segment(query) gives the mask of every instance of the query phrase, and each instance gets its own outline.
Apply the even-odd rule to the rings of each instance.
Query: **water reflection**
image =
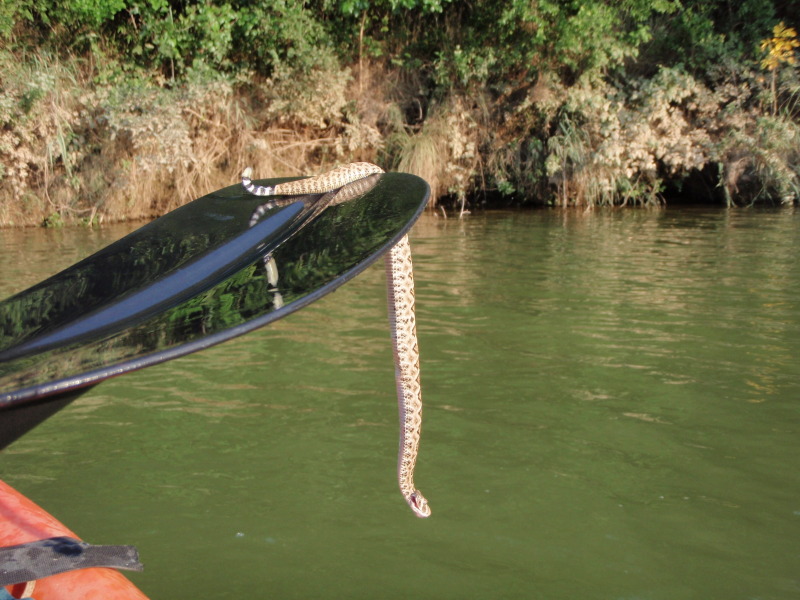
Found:
[[[158,220],[49,280],[0,304],[0,342],[0,389],[8,394],[7,401],[39,394],[34,385],[67,387],[67,379],[94,371],[89,377],[102,378],[101,370],[115,365],[116,374],[186,353],[190,344],[205,347],[262,325],[291,312],[343,283],[391,245],[423,207],[427,186],[418,178],[396,174],[374,175],[330,193],[261,204],[262,200],[244,193],[236,186],[211,194],[173,213],[169,219]],[[131,255],[142,268],[125,274]],[[270,267],[281,264],[280,290]],[[266,256],[264,270],[256,257]]]

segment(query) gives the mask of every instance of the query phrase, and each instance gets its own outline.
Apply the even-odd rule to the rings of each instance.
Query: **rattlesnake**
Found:
[[[398,454],[398,483],[403,496],[415,514],[420,517],[430,517],[431,509],[421,492],[415,488],[413,478],[419,447],[422,408],[418,346],[416,333],[413,272],[410,247],[408,236],[404,235],[385,257],[388,297],[388,312],[392,338],[400,422],[400,440]],[[272,187],[259,186],[251,183],[252,169],[248,167],[242,174],[242,185],[247,192],[259,196],[290,196],[327,193],[371,175],[383,173],[381,168],[370,163],[361,162],[347,164],[315,177],[279,184]],[[257,221],[263,212],[260,207],[253,215],[251,222]],[[273,203],[262,205],[267,208]]]

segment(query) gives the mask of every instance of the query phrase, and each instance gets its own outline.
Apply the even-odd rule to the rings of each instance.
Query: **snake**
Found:
[[[418,455],[422,421],[422,403],[419,350],[416,329],[414,278],[410,244],[406,233],[386,254],[384,260],[386,273],[389,322],[391,333],[395,371],[395,380],[399,413],[399,439],[397,477],[401,494],[415,515],[424,518],[430,516],[431,508],[426,499],[414,485],[414,473]],[[366,162],[356,162],[342,165],[318,176],[267,186],[256,185],[252,181],[252,168],[248,167],[243,171],[241,179],[243,188],[250,194],[258,196],[294,196],[310,194],[326,194],[363,179],[384,173],[379,166]],[[251,219],[251,225],[260,217],[260,206]],[[273,204],[269,202],[262,206],[269,207]]]

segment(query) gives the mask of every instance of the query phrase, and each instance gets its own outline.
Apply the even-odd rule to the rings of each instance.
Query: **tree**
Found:
[[[800,46],[795,28],[786,27],[782,21],[773,28],[773,37],[762,40],[760,47],[762,52],[766,52],[766,56],[761,60],[761,68],[771,72],[772,111],[774,116],[777,112],[776,73],[781,64],[795,65],[794,49]]]

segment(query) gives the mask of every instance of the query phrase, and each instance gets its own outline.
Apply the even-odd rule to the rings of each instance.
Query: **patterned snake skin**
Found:
[[[413,270],[408,236],[404,236],[385,256],[387,279],[389,321],[392,335],[395,373],[400,421],[400,441],[398,455],[398,482],[402,494],[414,513],[420,517],[430,517],[431,509],[421,492],[415,488],[413,478],[418,452],[422,419],[422,408],[418,346],[416,333]],[[248,167],[242,174],[242,185],[249,193],[260,196],[297,195],[326,193],[374,174],[383,173],[381,168],[370,163],[362,162],[343,165],[316,177],[280,184],[273,187],[257,186],[251,182],[252,169]],[[258,209],[252,219],[257,220]]]

